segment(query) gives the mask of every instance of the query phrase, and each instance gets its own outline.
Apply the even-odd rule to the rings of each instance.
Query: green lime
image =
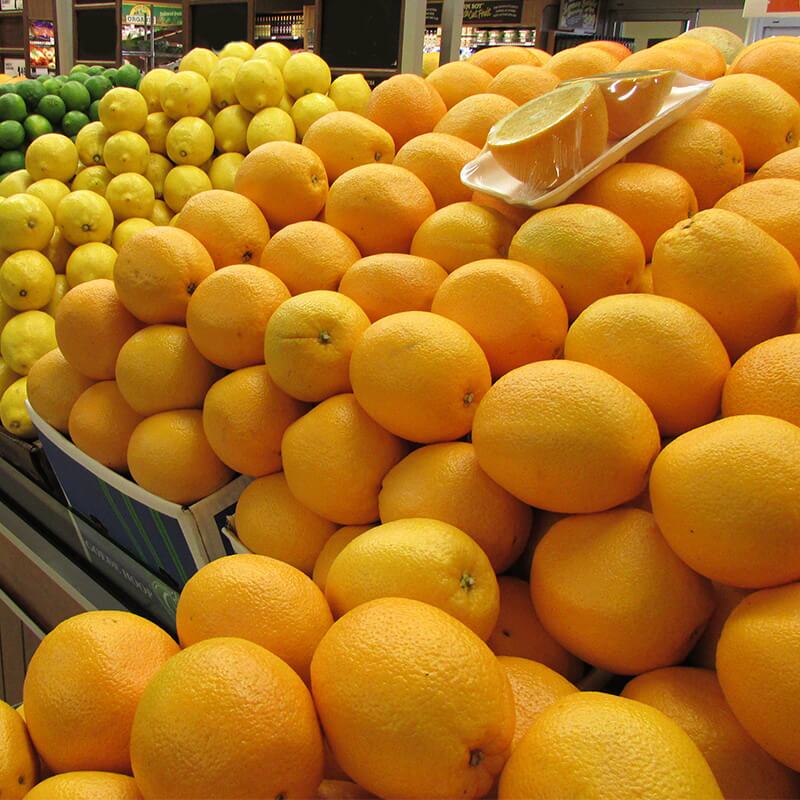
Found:
[[[96,100],[91,103],[88,113],[88,115],[91,121],[99,121],[99,107],[100,101]]]
[[[49,79],[49,74],[41,74],[43,75],[39,75],[34,79],[41,83],[43,83]]]
[[[25,137],[25,131],[23,126],[20,122],[12,120],[7,120],[0,123],[0,149],[5,150],[14,150],[20,147],[24,143]]]
[[[89,66],[82,64],[75,64],[70,71],[71,76],[76,73],[87,73],[89,70]]]
[[[120,86],[132,88],[136,88],[141,78],[141,72],[132,64],[125,64],[118,69],[117,78],[117,85]]]
[[[58,95],[46,95],[39,103],[35,112],[44,117],[52,124],[58,124],[64,116],[66,112],[66,107],[64,102]]]
[[[92,100],[99,100],[112,88],[113,88],[110,80],[102,75],[94,75],[87,81],[85,85],[89,93]]]
[[[100,65],[96,65],[89,67],[88,72],[89,75],[92,76],[102,75],[105,68]]]
[[[0,84],[0,96],[10,93],[16,93],[16,84],[10,83],[6,83],[4,84]]]
[[[24,100],[19,94],[9,93],[0,96],[0,121],[7,120],[23,121],[27,115],[27,108]]]
[[[117,68],[107,68],[101,73],[111,81],[112,85],[117,86],[117,78],[118,72]]]
[[[23,152],[19,150],[9,150],[0,154],[0,173],[7,173],[25,168],[25,157]]]
[[[57,95],[59,91],[62,84],[56,79],[50,76],[43,84],[47,94],[53,95]]]
[[[27,117],[23,124],[29,141],[32,141],[43,134],[53,133],[53,127],[49,121],[43,116],[38,114],[32,114]]]
[[[76,81],[70,80],[61,87],[59,95],[64,102],[67,110],[84,110],[88,108],[91,103],[91,98],[88,89],[83,85]]]
[[[46,95],[46,90],[42,84],[34,80],[26,80],[18,84],[17,93],[25,102],[28,109],[32,111],[36,108],[39,102]]]
[[[61,124],[62,130],[64,134],[71,137],[76,135],[82,128],[90,122],[89,117],[84,113],[80,111],[69,111],[64,117]]]
[[[54,78],[61,84],[62,84],[70,80],[69,76],[63,75],[58,75]]]
[[[68,80],[85,84],[89,77],[88,73],[84,72],[78,72],[76,73],[71,73]]]

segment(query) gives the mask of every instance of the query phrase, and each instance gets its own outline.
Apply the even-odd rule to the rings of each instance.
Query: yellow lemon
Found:
[[[53,178],[45,178],[34,182],[28,187],[27,192],[40,198],[48,207],[54,217],[58,206],[63,197],[70,193],[70,189],[65,183]]]
[[[194,71],[206,78],[218,63],[219,57],[210,49],[198,47],[192,49],[184,55],[179,64],[179,71]]]
[[[424,53],[423,58],[422,73],[423,77],[427,77],[434,69],[438,68],[440,61],[440,52],[431,52],[429,53]]]
[[[92,167],[87,167],[79,172],[76,176],[71,185],[72,191],[87,190],[92,191],[104,197],[108,183],[113,178],[113,174],[104,166],[94,166]]]
[[[55,322],[51,316],[41,310],[32,310],[19,313],[8,322],[0,335],[0,356],[13,371],[20,375],[27,375],[33,364],[43,355],[56,347]]]
[[[0,203],[0,248],[10,253],[25,249],[43,250],[48,244],[52,236],[54,228],[53,216],[44,201],[34,195],[25,193],[12,196]]]
[[[169,69],[157,68],[144,73],[139,85],[138,90],[146,100],[149,114],[162,111],[160,96],[162,88],[166,80],[171,77],[172,73]]]
[[[291,97],[286,93],[284,93],[278,106],[282,110],[286,112],[287,114],[291,114],[291,110],[293,105],[293,101]]]
[[[186,71],[173,74],[165,81],[161,91],[161,102],[163,110],[171,119],[176,120],[189,116],[200,116],[206,112],[211,102],[209,84],[203,76],[194,71]]]
[[[8,173],[0,182],[0,197],[9,197],[14,194],[25,192],[29,185],[33,183],[33,179],[25,169]]]
[[[270,61],[262,59],[254,59],[243,64],[236,73],[234,84],[235,93],[239,103],[248,111],[255,113],[263,108],[277,106],[284,93],[284,81],[280,70]]]
[[[361,73],[341,75],[333,81],[330,87],[329,95],[339,111],[350,111],[364,116],[371,96],[371,88]]]
[[[168,174],[164,182],[164,199],[168,207],[174,212],[179,212],[190,198],[200,192],[209,190],[213,188],[209,177],[200,167],[189,165],[182,165],[173,168]]]
[[[190,116],[178,120],[171,128],[166,138],[167,154],[176,165],[186,165],[201,166],[213,155],[214,147],[214,133],[211,127],[200,118]]]
[[[71,289],[82,283],[97,279],[106,279],[113,280],[113,271],[117,256],[117,251],[107,244],[100,242],[91,242],[78,246],[69,257],[66,269],[66,279]]]
[[[27,397],[27,378],[23,377],[18,379],[5,391],[0,399],[0,420],[4,428],[10,433],[24,439],[36,439],[36,431],[28,414],[25,404]]]
[[[291,51],[286,46],[279,42],[271,41],[257,47],[253,56],[254,59],[264,59],[272,62],[281,71],[291,55]]]
[[[222,152],[238,152],[244,154],[248,153],[248,144],[247,139],[248,127],[254,116],[241,105],[230,105],[219,111],[215,118],[213,125],[213,131],[217,149]]]
[[[94,241],[105,241],[109,239],[113,230],[114,220],[113,212],[106,198],[90,190],[78,190],[73,192],[62,200],[57,213],[57,222],[68,242],[75,246]]]
[[[132,217],[121,222],[116,228],[113,234],[112,241],[112,247],[117,253],[125,243],[142,231],[154,226],[155,224],[151,219],[136,217]],[[168,220],[162,224],[168,224]],[[113,263],[112,265],[112,274],[113,272]]]
[[[213,126],[214,121],[216,117],[216,109],[210,106],[205,113],[199,117],[210,126],[214,127]]]
[[[116,87],[107,92],[100,101],[98,108],[99,120],[110,133],[126,131],[138,132],[143,128],[147,119],[148,109],[146,100],[138,91],[127,87]]]
[[[212,102],[216,108],[222,109],[230,105],[234,105],[238,104],[235,89],[235,79],[239,66],[228,63],[227,65],[223,66],[221,61],[219,66],[213,71],[209,77],[208,82]]]
[[[294,104],[291,112],[292,120],[294,121],[298,136],[302,138],[310,126],[316,121],[327,114],[337,111],[335,103],[326,95],[318,93],[310,93],[299,98]]]
[[[214,159],[208,173],[208,176],[214,189],[233,190],[236,175],[241,164],[244,160],[244,155],[237,153],[226,153]]]
[[[10,319],[16,315],[17,311],[9,306],[0,298],[0,334],[2,334],[2,330]]]
[[[109,183],[106,194],[106,199],[114,215],[114,219],[118,222],[135,217],[148,217],[152,213],[155,196],[153,187],[145,176],[131,172],[118,175]]]
[[[0,296],[7,305],[19,311],[39,309],[49,304],[54,289],[56,273],[51,264],[43,254],[34,250],[23,250],[10,255],[0,267]]]
[[[74,178],[78,165],[78,152],[75,144],[68,137],[61,134],[50,133],[37,137],[28,147],[25,157],[25,168],[35,182],[45,178],[53,178],[60,181],[67,182]]]
[[[50,316],[54,317],[59,304],[70,288],[65,274],[57,274],[55,280],[55,285],[52,297],[49,303],[42,310]]]
[[[84,166],[104,165],[103,152],[105,144],[111,134],[100,121],[95,121],[86,125],[78,132],[75,143],[80,161]]]
[[[253,117],[247,129],[246,138],[247,148],[251,151],[262,144],[275,141],[295,142],[297,137],[295,124],[290,114],[278,107],[262,109]]]
[[[226,44],[219,53],[220,59],[225,58],[230,56],[240,58],[245,61],[251,59],[255,52],[255,48],[250,43],[243,41],[234,41]]]
[[[169,116],[162,111],[158,111],[148,115],[142,134],[150,149],[151,153],[166,154],[166,138],[169,131],[174,122]]]
[[[309,52],[301,52],[293,55],[288,59],[283,69],[283,76],[287,93],[295,99],[311,93],[327,94],[331,84],[331,74],[327,63],[317,55]],[[407,113],[413,113],[410,108]]]
[[[110,136],[105,145],[103,153],[106,167],[114,175],[131,172],[143,174],[147,167],[150,151],[147,141],[137,133],[126,131],[121,131]]]
[[[163,199],[157,199],[154,203],[153,211],[149,218],[149,219],[154,225],[161,226],[168,225],[173,216],[173,215],[169,208],[166,204]],[[126,223],[121,223],[120,227]],[[126,220],[125,222],[130,222],[130,220]]]
[[[61,274],[65,272],[66,264],[68,258],[74,248],[66,239],[59,227],[55,227],[51,240],[43,251],[44,255],[50,262],[57,274]]]
[[[2,359],[0,359],[0,398],[8,387],[21,377],[8,367]]]
[[[151,153],[144,176],[152,186],[156,198],[161,198],[163,195],[163,187],[166,176],[172,168],[172,163],[164,156],[157,153]]]

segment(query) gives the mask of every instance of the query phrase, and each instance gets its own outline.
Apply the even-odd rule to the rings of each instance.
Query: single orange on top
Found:
[[[457,103],[469,96],[486,92],[493,78],[490,73],[468,61],[455,61],[441,66],[432,71],[425,80],[438,92],[449,110]]]
[[[83,392],[94,382],[82,374],[67,362],[60,350],[56,348],[42,356],[31,367],[26,385],[28,400],[33,408],[44,420],[62,433],[67,433],[69,415],[73,405]]]
[[[495,124],[517,108],[516,103],[502,95],[489,93],[488,90],[484,93],[472,95],[460,101],[450,109],[434,128],[434,132],[456,136],[480,148],[484,147],[490,130]]]
[[[580,48],[568,48],[557,53],[543,67],[563,81],[611,72],[619,62],[619,57],[602,48],[593,47],[590,42],[588,46]]]
[[[541,67],[528,64],[515,64],[502,69],[494,78],[486,91],[503,95],[518,105],[521,105],[554,89],[559,85],[560,81],[554,74]]]
[[[486,48],[477,52],[470,57],[469,63],[480,67],[494,76],[507,67],[512,65],[519,64],[542,66],[553,57],[545,51],[535,48],[508,46]]]

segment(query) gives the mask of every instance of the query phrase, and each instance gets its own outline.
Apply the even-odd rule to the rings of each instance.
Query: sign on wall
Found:
[[[519,24],[522,19],[522,12],[523,0],[465,0],[463,20],[464,24]],[[426,16],[426,25],[431,28],[441,25],[443,3],[433,0],[427,3]]]

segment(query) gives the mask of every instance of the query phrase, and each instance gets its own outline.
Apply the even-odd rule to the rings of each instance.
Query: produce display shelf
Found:
[[[14,10],[10,10],[0,11],[0,17],[6,17],[23,16],[23,9],[16,9]]]

